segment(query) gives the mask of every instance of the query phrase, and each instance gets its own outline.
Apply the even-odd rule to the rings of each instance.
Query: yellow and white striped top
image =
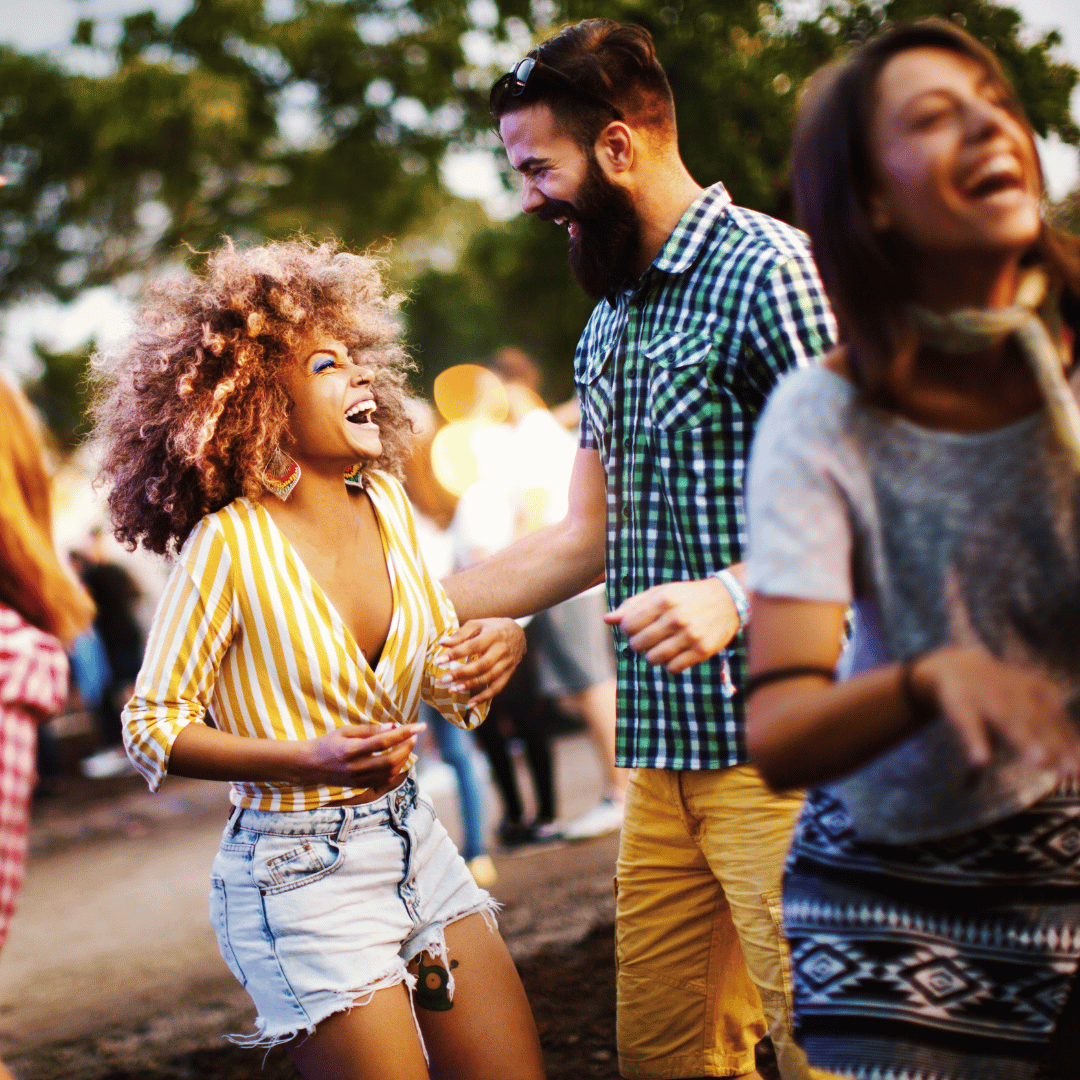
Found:
[[[468,695],[434,685],[446,669],[435,664],[439,640],[458,626],[456,614],[441,584],[429,573],[420,553],[411,509],[400,483],[384,473],[369,473],[365,488],[376,511],[393,593],[393,612],[388,636],[374,671],[338,614],[265,509],[243,497],[201,520],[184,544],[156,612],[133,697],[124,710],[124,738],[131,759],[155,791],[164,779],[173,742],[186,724],[209,721],[220,730],[255,738],[308,739],[350,723],[413,723],[423,698],[461,728],[473,728],[485,718],[488,704],[467,710]],[[295,787],[282,782],[235,782],[231,785],[232,804],[259,809],[292,811],[314,808],[354,796],[364,789],[326,786]]]

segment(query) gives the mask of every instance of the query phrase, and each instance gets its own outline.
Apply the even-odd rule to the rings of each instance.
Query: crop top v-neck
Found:
[[[384,473],[371,472],[364,481],[378,519],[393,595],[393,615],[380,659],[372,670],[341,618],[266,510],[243,497],[201,520],[183,545],[155,614],[134,694],[124,711],[124,738],[130,757],[154,791],[161,785],[176,736],[188,723],[208,723],[223,731],[254,738],[307,740],[352,723],[413,723],[423,698],[459,727],[470,729],[483,721],[488,707],[466,708],[470,694],[436,686],[436,679],[446,671],[435,664],[439,640],[457,628],[457,616],[441,584],[429,572],[420,553],[411,509],[400,483]],[[282,782],[232,782],[230,802],[241,807],[287,811],[310,809],[347,799],[364,789],[322,785],[299,788]]]

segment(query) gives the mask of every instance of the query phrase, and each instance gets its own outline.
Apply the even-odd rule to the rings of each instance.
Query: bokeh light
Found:
[[[505,388],[502,382],[493,372],[474,364],[461,364],[444,370],[435,379],[433,393],[436,406],[444,418],[449,422],[469,420],[503,423],[506,419],[510,409]]]

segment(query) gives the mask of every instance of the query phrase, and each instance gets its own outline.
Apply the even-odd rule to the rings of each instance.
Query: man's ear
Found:
[[[595,158],[607,176],[628,172],[634,163],[637,148],[634,135],[630,128],[622,121],[611,121],[600,133],[594,145]]]

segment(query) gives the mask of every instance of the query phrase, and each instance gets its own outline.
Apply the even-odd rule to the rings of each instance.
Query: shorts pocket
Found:
[[[265,870],[261,876],[260,891],[265,895],[283,892],[313,883],[334,872],[342,863],[344,854],[339,844],[328,837],[312,837],[300,840],[285,851],[267,858],[264,864]]]
[[[209,911],[211,924],[217,939],[220,953],[229,969],[242,986],[247,987],[247,979],[235,956],[229,937],[228,927],[227,896],[225,882],[219,877],[211,876],[211,891],[209,899]]]

